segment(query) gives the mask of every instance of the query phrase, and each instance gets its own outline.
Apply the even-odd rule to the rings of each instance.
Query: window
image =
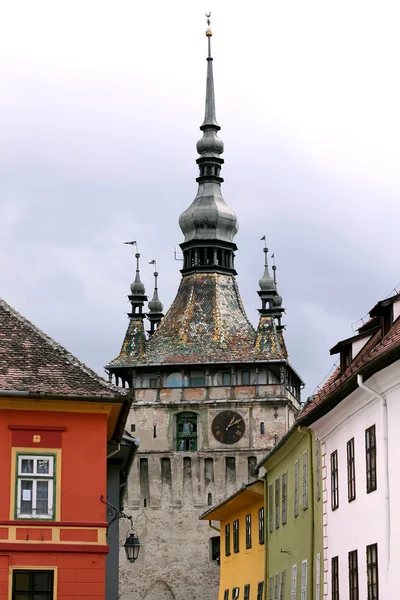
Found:
[[[264,507],[263,507],[259,509],[258,514],[259,535],[259,544],[264,544],[265,538],[264,529],[265,525],[264,520]]]
[[[210,557],[212,561],[217,561],[219,565],[220,563],[220,536],[214,536],[210,538]]]
[[[271,484],[269,487],[268,504],[269,529],[270,534],[273,530],[273,487]]]
[[[226,524],[225,527],[225,556],[229,556],[231,554],[230,549],[230,524]]]
[[[250,600],[250,584],[246,584],[244,587],[244,596],[243,600]]]
[[[229,372],[223,372],[222,375],[222,385],[225,386],[230,386],[231,384],[231,373]]]
[[[251,528],[251,514],[247,514],[249,515],[246,515],[246,548],[248,549],[252,547]]]
[[[16,518],[29,518],[54,519],[53,500],[55,488],[55,455],[27,455],[17,454],[17,497]]]
[[[307,600],[307,575],[308,577],[307,570],[307,560],[303,560],[305,561],[302,561],[301,584],[301,600]]]
[[[261,422],[260,425],[260,435],[264,435],[265,433],[265,427],[264,422]]]
[[[352,361],[352,346],[350,343],[348,346],[343,348],[340,354],[340,370],[341,374],[343,374],[351,363]]]
[[[330,455],[331,471],[331,506],[332,510],[336,510],[338,508],[339,504],[338,478],[338,460],[337,451],[335,451]]]
[[[316,486],[316,499],[320,501],[321,495],[321,458],[320,445],[320,441],[317,439],[315,443],[315,462],[316,460],[315,474],[316,482],[315,480]]]
[[[263,600],[263,594],[264,582],[262,581],[258,583],[257,592],[257,600]]]
[[[155,378],[150,378],[149,381],[149,387],[152,388],[156,388],[157,386],[157,379]]]
[[[307,452],[306,450],[303,454],[302,463],[302,482],[303,486],[302,493],[302,506],[303,510],[307,509],[308,507],[308,459]]]
[[[239,592],[240,588],[238,587],[234,587],[232,590],[232,600],[237,600],[239,597]]]
[[[250,383],[250,371],[241,371],[241,384],[244,385],[249,385]]]
[[[338,556],[332,558],[331,563],[331,600],[339,600],[339,573]]]
[[[280,478],[277,478],[275,482],[275,528],[279,528],[280,522]]]
[[[224,590],[224,600],[229,600],[229,589],[225,589],[227,590]]]
[[[294,465],[294,517],[298,516],[299,495],[299,491],[298,487],[299,483],[299,463],[297,460]]]
[[[357,549],[348,553],[348,560],[349,582],[349,600],[359,600],[359,595],[358,572],[358,560]]]
[[[273,595],[273,586],[274,580],[273,576],[268,578],[268,600],[273,600],[272,593]]]
[[[287,476],[288,476],[287,472],[282,475],[282,525],[286,524],[287,520]]]
[[[353,438],[347,442],[347,472],[348,494],[348,501],[350,502],[356,499],[355,477],[355,465],[354,442],[354,438]]]
[[[195,374],[190,376],[189,381],[189,387],[204,387],[205,385],[205,378],[204,373],[197,373]]]
[[[367,586],[368,594],[367,596],[368,600],[379,600],[378,577],[378,563],[377,548],[377,544],[367,546]]]
[[[280,593],[279,600],[284,600],[285,598],[285,585],[286,575],[286,571],[285,569],[282,573],[281,580]]]
[[[136,430],[136,426],[135,424],[131,424],[131,432],[135,432]]]
[[[41,600],[53,600],[54,576],[54,571],[26,570],[13,570],[12,589],[12,600],[34,600],[38,598]]]
[[[274,600],[279,600],[279,581],[280,577],[279,573],[275,575],[274,595]]]
[[[177,415],[177,451],[197,451],[197,416],[195,413],[185,412]]]
[[[157,427],[155,424],[153,427],[153,438],[157,438]]]
[[[376,463],[376,436],[375,425],[374,425],[365,431],[366,464],[366,477],[367,493],[377,490]]]
[[[233,548],[235,553],[239,552],[239,520],[234,520],[233,523]]]
[[[296,600],[296,596],[297,576],[297,565],[292,566],[291,585],[291,593],[290,600]]]
[[[319,552],[316,556],[316,580],[315,578],[316,584],[316,593],[315,598],[316,600],[320,600],[320,578],[321,580],[320,574],[321,576],[320,569],[320,564],[321,562],[320,557],[320,553]]]

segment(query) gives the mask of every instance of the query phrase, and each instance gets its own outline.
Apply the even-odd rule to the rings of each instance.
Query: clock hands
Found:
[[[228,431],[232,426],[241,422],[241,419],[237,419],[236,421],[233,421],[234,417],[232,418],[228,426],[226,427],[226,431]]]

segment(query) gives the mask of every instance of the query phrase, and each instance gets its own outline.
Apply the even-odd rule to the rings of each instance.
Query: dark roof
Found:
[[[110,397],[121,396],[121,390],[108,383],[74,356],[35,326],[4,301],[0,298],[0,390],[17,391],[45,394],[64,395],[105,396]]]
[[[342,374],[340,373],[340,369],[336,369],[320,390],[305,405],[298,417],[298,422],[306,424],[311,423],[325,414],[346,396],[357,388],[357,374],[362,374],[365,379],[394,362],[400,358],[400,317],[395,321],[387,334],[382,337],[382,329],[376,331]]]

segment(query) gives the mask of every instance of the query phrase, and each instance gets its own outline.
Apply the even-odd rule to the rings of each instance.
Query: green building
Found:
[[[322,487],[320,446],[312,431],[294,424],[278,443],[258,464],[258,470],[263,466],[266,472],[265,485],[265,501],[266,527],[268,538],[265,558],[266,562],[265,600],[321,600],[323,596],[323,563],[322,504]]]

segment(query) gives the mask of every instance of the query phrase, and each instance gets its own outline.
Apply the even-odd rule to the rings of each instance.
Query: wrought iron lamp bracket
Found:
[[[133,529],[133,521],[132,517],[126,514],[118,508],[106,500],[102,494],[99,499],[102,503],[106,504],[107,508],[107,513],[112,519],[108,522],[107,529],[108,530],[111,524],[117,520],[121,519],[129,519],[131,526],[132,531]]]

